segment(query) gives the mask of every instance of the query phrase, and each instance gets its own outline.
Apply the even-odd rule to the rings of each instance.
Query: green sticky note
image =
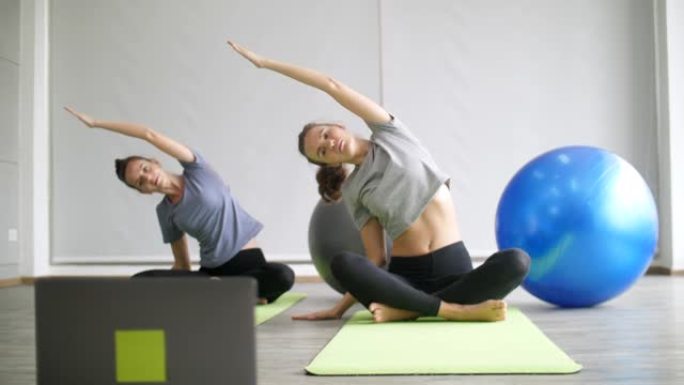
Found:
[[[164,330],[115,330],[115,339],[116,379],[118,383],[166,382],[166,358],[165,335]]]

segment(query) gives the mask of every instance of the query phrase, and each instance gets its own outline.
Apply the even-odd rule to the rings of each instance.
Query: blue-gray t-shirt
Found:
[[[164,242],[169,243],[178,240],[185,232],[199,241],[200,249],[200,265],[209,268],[220,266],[232,258],[252,239],[262,230],[263,225],[248,214],[231,194],[230,189],[221,178],[198,153],[194,152],[195,162],[180,162],[183,168],[184,190],[181,200],[174,204],[166,196],[157,206],[157,213]]]

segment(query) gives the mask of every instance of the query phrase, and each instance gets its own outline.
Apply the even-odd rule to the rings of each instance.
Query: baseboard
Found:
[[[49,267],[46,277],[89,277],[112,278],[125,278],[144,270],[159,269],[169,269],[169,263],[149,264],[109,264],[105,263],[93,264],[73,264],[54,264]],[[323,282],[312,263],[287,263],[295,273],[295,282],[300,283],[310,283]],[[38,277],[14,277],[10,278],[0,279],[0,288],[24,285],[32,285]],[[191,268],[195,270],[199,269],[199,265],[195,265]]]
[[[654,275],[677,276],[684,276],[684,270],[674,270],[670,268],[661,266],[650,266],[647,271],[645,275]]]
[[[95,255],[81,256],[55,255],[51,257],[51,265],[117,265],[154,265],[158,264],[163,265],[167,265],[173,263],[173,258],[171,254],[166,254],[162,255]],[[266,258],[268,261],[275,262],[299,264],[311,263],[311,259],[308,254],[298,253],[266,253]],[[199,264],[199,255],[190,255],[190,260],[192,264]]]
[[[21,277],[17,278],[4,279],[0,280],[0,288],[4,288],[23,285],[33,285],[37,279],[34,277]],[[324,282],[321,277],[317,275],[305,276],[300,275],[295,278],[295,283],[320,283]],[[111,278],[125,278],[128,276],[105,276]],[[101,275],[98,277],[106,277]]]
[[[51,265],[46,275],[53,276],[129,276],[145,270],[160,269],[166,269],[170,268],[170,263],[156,264],[107,264],[101,263],[99,264],[67,264]],[[316,276],[318,275],[312,263],[286,263],[295,272],[295,276]],[[199,265],[193,264],[192,269],[195,270],[199,269]]]
[[[310,276],[296,276],[295,278],[295,282],[298,283],[320,283],[324,282],[322,278],[318,275],[312,276],[314,275]]]
[[[22,278],[16,277],[18,278],[12,278],[0,279],[0,288],[10,287],[14,286],[23,285]]]

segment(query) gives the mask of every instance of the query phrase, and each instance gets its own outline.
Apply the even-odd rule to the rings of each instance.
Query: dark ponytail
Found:
[[[343,166],[321,166],[316,174],[316,179],[318,183],[318,191],[323,200],[327,202],[331,202],[338,201],[341,197],[341,187],[347,176],[347,169]]]

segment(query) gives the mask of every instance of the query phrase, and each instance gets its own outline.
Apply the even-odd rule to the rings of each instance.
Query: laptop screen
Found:
[[[236,277],[222,279],[186,278],[115,279],[111,278],[48,278],[36,280],[35,290],[37,363],[38,384],[130,384],[135,383],[156,384],[256,384],[254,325],[254,305],[256,301],[256,283],[252,278]]]

